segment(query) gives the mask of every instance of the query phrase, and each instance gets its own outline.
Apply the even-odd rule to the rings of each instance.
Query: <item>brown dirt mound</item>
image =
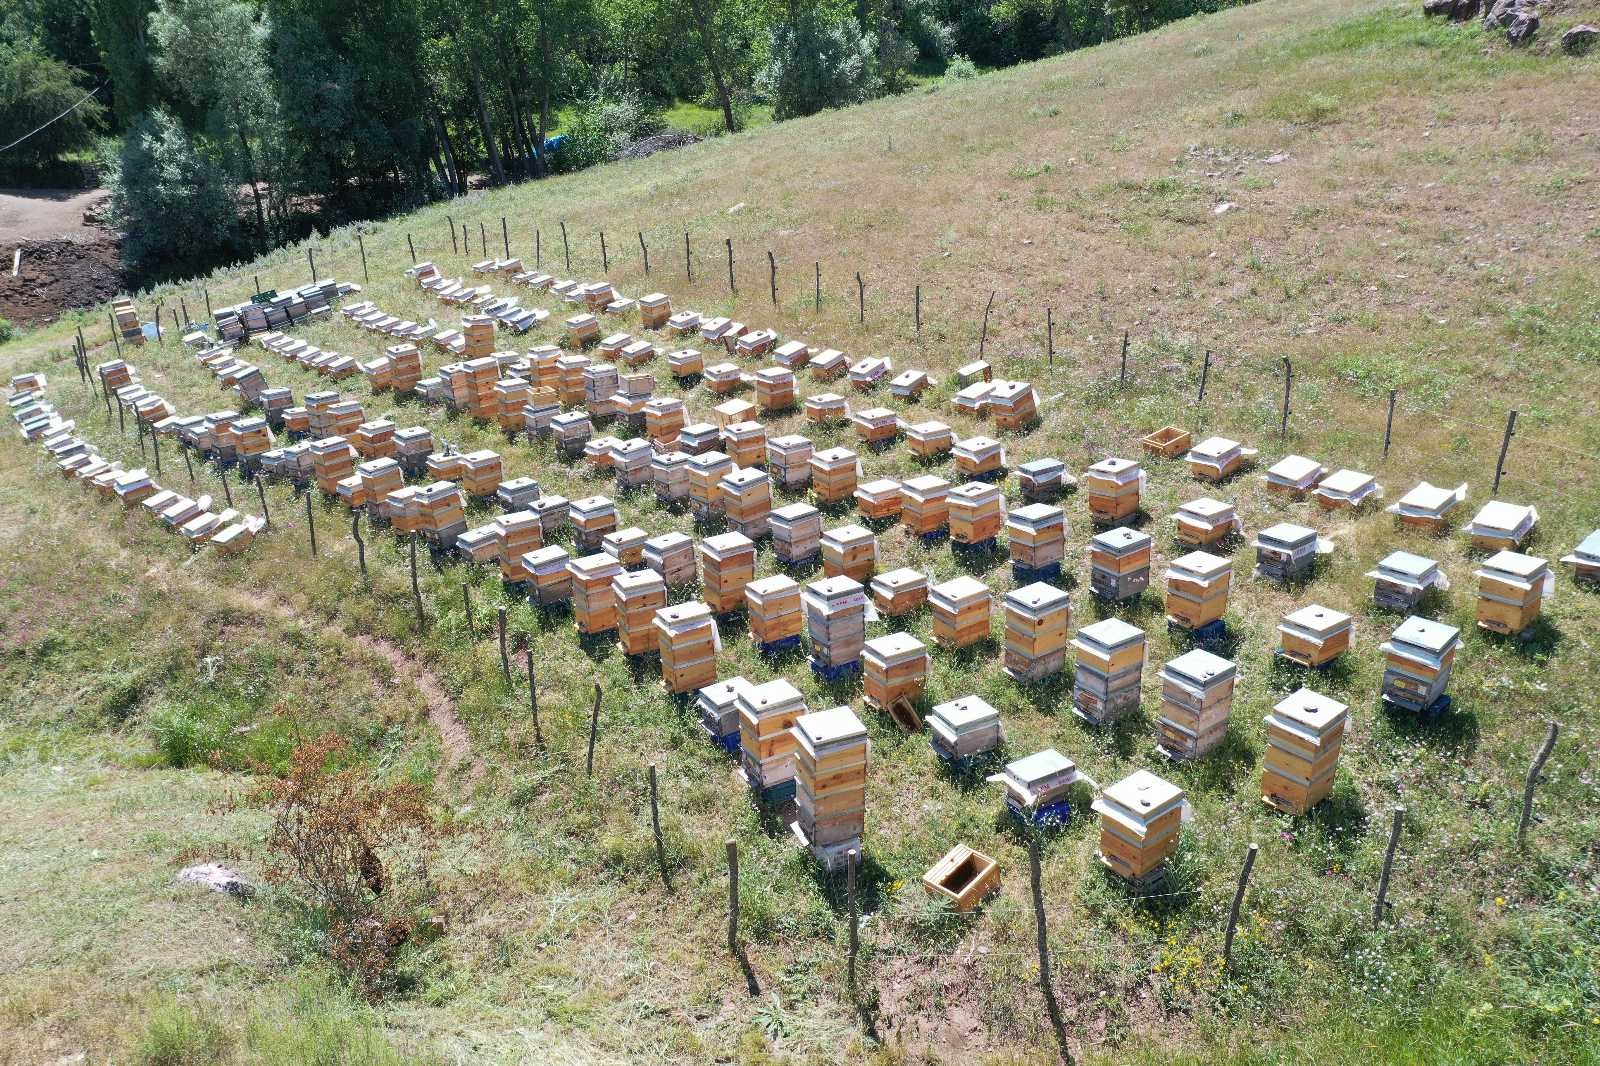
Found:
[[[66,311],[98,304],[118,294],[124,286],[117,239],[104,231],[90,230],[80,239],[13,240],[0,243],[0,316],[18,325],[36,325],[53,321]],[[20,243],[22,254],[18,277],[11,276],[13,256]]]

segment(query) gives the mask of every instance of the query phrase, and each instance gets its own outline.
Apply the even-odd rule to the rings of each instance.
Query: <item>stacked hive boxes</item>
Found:
[[[602,550],[617,559],[624,567],[641,565],[644,546],[648,539],[646,531],[638,527],[628,527],[614,531],[602,539]]]
[[[1167,590],[1165,612],[1168,624],[1190,630],[1201,630],[1221,620],[1226,612],[1232,574],[1232,559],[1197,550],[1173,560],[1166,573]]]
[[[1389,640],[1380,646],[1386,661],[1381,693],[1385,701],[1405,709],[1430,714],[1441,711],[1448,706],[1446,693],[1459,640],[1459,630],[1446,624],[1412,615],[1393,631]]]
[[[950,490],[946,499],[949,531],[952,542],[972,548],[985,547],[995,540],[1005,520],[1004,500],[998,487],[982,481],[971,481]]]
[[[138,313],[131,300],[126,298],[120,298],[113,301],[111,307],[114,320],[123,341],[143,345],[145,337]]]
[[[1093,804],[1093,809],[1100,817],[1100,840],[1097,858],[1112,872],[1140,889],[1151,887],[1164,876],[1166,860],[1177,851],[1186,807],[1184,790],[1145,770],[1140,770],[1107,788]]]
[[[444,546],[453,545],[460,534],[466,530],[465,499],[459,487],[450,481],[437,481],[420,489],[411,499],[417,515],[416,530],[438,545]]]
[[[796,825],[817,861],[830,871],[842,868],[850,851],[859,851],[864,827],[869,743],[864,725],[847,706],[800,716],[793,725],[797,809],[800,813]]]
[[[907,479],[901,486],[902,497],[901,520],[911,534],[924,538],[932,538],[943,534],[948,530],[950,482],[932,474]]]
[[[721,446],[736,466],[750,468],[762,467],[766,464],[767,438],[765,427],[761,423],[753,421],[738,421],[725,426],[721,432]]]
[[[952,451],[956,473],[968,479],[994,480],[1002,474],[1005,466],[1005,454],[1003,446],[992,438],[976,436],[957,440],[954,445]]]
[[[642,328],[655,330],[665,327],[672,317],[671,300],[667,295],[658,292],[644,295],[639,298],[638,302]]]
[[[763,801],[781,801],[793,793],[795,737],[791,729],[797,719],[809,711],[802,696],[787,680],[780,678],[751,688],[739,695],[737,703],[740,723],[741,767],[746,783]]]
[[[569,514],[575,530],[576,545],[580,550],[592,552],[599,550],[604,537],[619,527],[619,518],[614,502],[609,498],[602,496],[592,496],[570,502]]]
[[[1537,510],[1530,506],[1509,504],[1501,501],[1491,501],[1480,510],[1465,529],[1474,547],[1488,551],[1515,551],[1532,531],[1538,519]]]
[[[1411,613],[1430,588],[1448,586],[1443,574],[1434,560],[1403,551],[1396,551],[1385,557],[1375,570],[1365,575],[1374,579],[1374,600],[1377,605],[1391,611]]]
[[[814,423],[826,423],[839,421],[848,418],[848,403],[843,396],[830,392],[824,392],[807,396],[803,405],[803,410],[807,420]]]
[[[978,696],[969,695],[937,705],[930,711],[927,721],[930,745],[938,756],[946,760],[969,759],[998,749],[1006,738],[998,711]]]
[[[673,397],[652,397],[643,407],[646,434],[653,442],[664,447],[673,445],[682,429],[687,423],[687,410],[683,400]]]
[[[733,470],[735,463],[722,451],[707,451],[697,454],[692,454],[688,462],[689,478],[689,499],[691,510],[703,520],[719,513],[722,504],[721,485],[722,478]]]
[[[1070,636],[1071,614],[1069,593],[1052,585],[1038,582],[1010,591],[1005,598],[1005,635],[1004,670],[1019,682],[1036,682],[1063,670]]]
[[[847,576],[859,582],[868,581],[876,569],[877,555],[877,541],[872,532],[858,525],[853,524],[826,531],[821,537],[820,546],[825,576]]]
[[[619,493],[641,487],[651,482],[652,478],[654,451],[650,444],[642,439],[634,438],[620,442],[613,452],[613,468]]]
[[[523,558],[523,565],[529,576],[532,597],[538,604],[546,606],[568,602],[571,598],[571,575],[567,565],[571,557],[562,547],[550,545],[529,553]]]
[[[1233,662],[1197,648],[1167,662],[1160,672],[1162,684],[1162,702],[1157,724],[1157,745],[1169,757],[1182,759],[1202,756],[1221,742],[1228,728],[1237,670]]]
[[[752,687],[750,682],[740,675],[725,681],[717,681],[699,689],[696,695],[696,705],[701,726],[711,739],[728,752],[737,753],[740,749],[738,702],[739,696]]]
[[[669,369],[674,378],[680,380],[701,374],[704,367],[704,357],[700,351],[693,349],[680,349],[668,353],[667,360]]]
[[[1315,603],[1286,614],[1278,627],[1280,638],[1279,654],[1293,662],[1306,667],[1317,668],[1331,662],[1350,647],[1353,635],[1353,623],[1350,615]]]
[[[503,465],[501,455],[489,450],[478,450],[461,456],[462,464],[461,483],[463,488],[470,496],[481,498],[493,495],[503,479]]]
[[[364,459],[375,459],[395,456],[399,448],[395,439],[396,427],[392,421],[384,420],[364,422],[358,427],[351,441],[352,445]]]
[[[842,352],[832,349],[826,349],[812,356],[808,364],[815,380],[824,381],[836,379],[846,372],[850,366],[848,357]]]
[[[625,655],[642,655],[656,652],[658,648],[658,635],[654,624],[657,611],[666,606],[666,585],[660,575],[649,569],[615,573],[611,585],[612,596],[616,604],[616,619],[620,646]]]
[[[1147,534],[1123,527],[1107,530],[1092,537],[1090,547],[1090,584],[1093,594],[1104,600],[1119,601],[1138,597],[1148,588],[1154,540]]]
[[[996,383],[988,398],[988,411],[996,426],[1002,429],[1020,431],[1038,420],[1038,397],[1032,385],[1026,382],[1005,381]]]
[[[948,452],[954,447],[955,439],[952,429],[944,423],[934,419],[908,425],[905,430],[907,447],[911,454],[924,461],[931,461]]]
[[[948,648],[959,649],[981,642],[989,637],[992,594],[987,584],[963,574],[955,579],[930,587],[928,600],[931,610],[933,636],[938,643]]]
[[[769,439],[766,446],[768,470],[782,488],[797,488],[809,484],[811,479],[810,461],[814,451],[812,442],[804,436],[791,434]]]
[[[815,506],[802,503],[793,503],[772,511],[768,519],[774,553],[781,562],[791,565],[803,564],[814,558],[819,552],[822,533],[822,516]]]
[[[530,581],[532,576],[525,563],[525,556],[543,547],[542,527],[537,516],[528,511],[518,511],[498,517],[493,524],[496,530],[499,561],[504,582],[515,583]]]
[[[1076,655],[1074,702],[1078,714],[1093,723],[1100,724],[1114,720],[1138,708],[1146,644],[1144,631],[1118,619],[1108,618],[1081,628],[1072,642]]]
[[[550,419],[549,425],[552,436],[559,451],[569,459],[583,454],[593,431],[591,422],[587,414],[575,411],[556,415]]]
[[[1070,818],[1069,792],[1072,785],[1083,779],[1073,762],[1054,749],[1049,748],[1006,764],[1001,773],[991,776],[988,780],[1005,786],[1005,806],[1017,818],[1038,824],[1059,824]]]
[[[884,574],[874,576],[870,584],[871,598],[878,611],[888,617],[898,617],[916,610],[926,602],[928,591],[928,579],[926,574],[910,568],[900,568]]]
[[[689,463],[691,457],[683,451],[656,451],[651,458],[651,477],[656,497],[661,503],[672,504],[688,499],[690,490]]]
[[[378,459],[362,463],[356,469],[356,476],[360,479],[362,502],[367,505],[376,505],[391,493],[398,491],[404,487],[403,473],[398,464],[392,459]]]
[[[1261,788],[1263,800],[1284,813],[1302,816],[1331,792],[1348,720],[1348,710],[1346,704],[1302,687],[1277,704],[1264,720],[1267,727],[1267,747],[1263,761]]]
[[[902,500],[900,483],[892,478],[880,478],[860,484],[854,494],[857,513],[864,519],[870,521],[886,521],[898,518],[901,510]]]
[[[859,664],[865,637],[866,615],[866,597],[862,586],[852,579],[840,576],[812,582],[806,586],[802,599],[810,643],[812,667],[826,678],[832,679],[851,671]]]
[[[711,608],[703,603],[691,601],[657,610],[655,621],[663,680],[669,691],[676,694],[697,690],[716,681],[716,654],[720,645]]]
[[[695,548],[693,540],[685,534],[673,532],[646,539],[641,556],[644,565],[657,572],[671,589],[691,584],[698,580],[698,568],[695,557]]]
[[[800,586],[797,582],[780,575],[751,581],[744,587],[751,637],[760,644],[764,653],[773,654],[781,650],[799,646],[803,623]]]
[[[580,350],[590,344],[597,342],[601,336],[601,325],[598,319],[592,314],[585,312],[567,318],[564,323],[567,347]]]
[[[756,549],[752,541],[741,533],[731,532],[706,538],[700,544],[705,600],[715,613],[722,614],[735,610],[744,603],[744,587],[755,579]]]
[[[617,367],[610,363],[602,362],[589,364],[583,368],[583,404],[593,417],[602,419],[616,415],[613,399],[617,393],[619,382]]]
[[[1589,584],[1600,583],[1600,529],[1590,533],[1575,549],[1572,553],[1562,557],[1562,562],[1573,567],[1575,580]]]
[[[500,404],[494,387],[500,378],[499,362],[488,355],[482,358],[470,359],[461,365],[461,371],[451,383],[452,401],[456,409],[465,411],[480,419],[497,419],[500,411]]]
[[[591,636],[615,630],[618,624],[618,609],[612,586],[614,578],[623,572],[616,558],[604,553],[595,553],[570,560],[567,565],[572,579],[572,594],[574,614],[580,634]]]
[[[311,450],[314,476],[320,491],[330,495],[334,494],[340,481],[352,476],[356,463],[356,452],[342,436],[323,437],[311,443]]]
[[[1052,580],[1058,576],[1065,549],[1066,523],[1065,513],[1061,508],[1040,503],[1032,503],[1013,510],[1008,514],[1005,526],[1012,565],[1018,580]]]
[[[394,435],[395,447],[394,456],[404,469],[413,474],[425,469],[428,456],[434,451],[435,443],[430,432],[424,427],[408,427],[396,431]]]
[[[495,383],[494,390],[498,403],[496,416],[500,427],[509,433],[526,427],[526,419],[522,411],[532,390],[528,382],[520,377],[511,376],[502,378]]]
[[[796,379],[793,371],[781,366],[764,367],[754,375],[756,401],[763,410],[770,411],[786,410],[794,406],[796,399]]]
[[[1528,628],[1539,615],[1543,599],[1553,591],[1555,577],[1544,559],[1503,549],[1487,559],[1475,573],[1480,585],[1476,608],[1476,620],[1479,627],[1504,635],[1517,634]]]
[[[1139,510],[1144,477],[1140,463],[1122,458],[1108,458],[1090,466],[1083,476],[1080,483],[1093,520],[1100,525],[1114,525],[1132,518]]]
[[[1219,543],[1241,531],[1242,524],[1233,505],[1209,498],[1204,497],[1182,504],[1176,514],[1177,533],[1176,538],[1180,543],[1197,548],[1206,548]]]
[[[1276,581],[1285,582],[1296,580],[1309,574],[1315,565],[1319,538],[1314,530],[1290,523],[1280,523],[1259,532],[1254,543],[1257,553],[1257,573]]]
[[[907,633],[896,633],[866,641],[862,648],[864,698],[867,704],[881,711],[887,711],[899,700],[915,701],[923,690],[931,660],[923,643]]]
[[[857,438],[869,448],[881,449],[893,443],[898,433],[898,422],[895,414],[890,408],[874,407],[855,412],[850,416]]]
[[[858,468],[858,458],[855,452],[842,448],[830,448],[813,454],[810,460],[812,486],[818,500],[825,504],[849,499],[857,488]]]

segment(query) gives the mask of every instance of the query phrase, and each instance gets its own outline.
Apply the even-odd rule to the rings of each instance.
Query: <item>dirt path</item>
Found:
[[[102,233],[99,227],[85,222],[84,215],[87,210],[101,208],[110,194],[104,189],[34,189],[0,188],[0,232],[8,243],[79,238],[88,239]],[[9,273],[9,260],[5,268]]]
[[[0,316],[22,326],[50,322],[66,311],[103,302],[121,292],[125,283],[117,233],[84,220],[85,211],[101,209],[109,193],[102,189],[9,190],[0,188]],[[21,250],[18,275],[11,274],[17,251]]]

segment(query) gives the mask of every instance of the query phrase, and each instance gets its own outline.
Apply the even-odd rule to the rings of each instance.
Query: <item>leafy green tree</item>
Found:
[[[150,276],[193,273],[202,266],[234,258],[244,250],[239,231],[239,220],[229,175],[198,149],[175,116],[159,109],[140,118],[125,136],[119,152],[106,162],[106,182],[111,191],[111,217],[127,234],[122,250],[125,261],[133,269]]]
[[[91,34],[112,87],[112,104],[119,128],[126,129],[157,101],[157,88],[150,56],[148,22],[155,0],[89,0],[89,21]]]
[[[35,49],[31,44],[0,44],[0,146],[32,134],[0,157],[0,161],[10,173],[22,172],[45,165],[67,153],[90,147],[104,110],[93,97],[57,121],[51,121],[78,102],[87,90],[80,71]]]
[[[773,31],[770,63],[762,75],[762,85],[772,100],[776,119],[793,118],[865,101],[878,93],[881,85],[876,62],[877,41],[874,35],[863,32],[853,16],[835,17],[811,5],[795,12],[791,20],[779,23]]]

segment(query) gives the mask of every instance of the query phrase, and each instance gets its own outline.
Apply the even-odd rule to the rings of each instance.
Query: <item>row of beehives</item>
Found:
[[[127,506],[141,505],[194,547],[210,546],[223,553],[241,552],[264,526],[263,520],[228,507],[213,511],[211,497],[190,498],[156,484],[145,468],[126,468],[121,462],[104,459],[92,443],[75,434],[75,422],[63,418],[44,397],[44,375],[30,374],[12,378],[8,404],[24,436],[40,444],[63,475],[84,484],[103,497],[117,499]]]
[[[335,300],[360,291],[360,286],[329,279],[302,286],[283,293],[262,293],[252,300],[218,309],[213,316],[219,337],[226,342],[234,343],[254,334],[291,325],[328,314]]]

